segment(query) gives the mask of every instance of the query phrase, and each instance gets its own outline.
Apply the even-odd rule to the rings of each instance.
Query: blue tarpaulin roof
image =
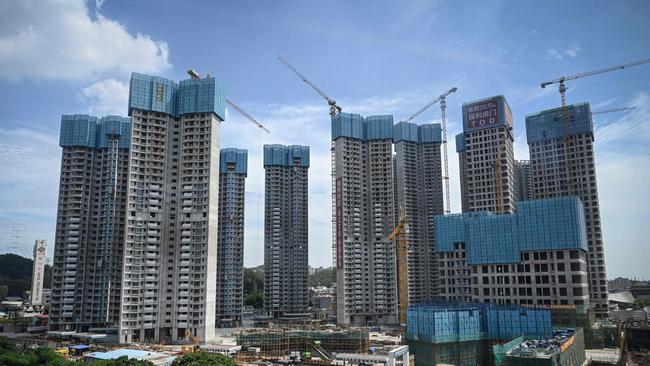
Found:
[[[68,347],[69,349],[82,350],[91,348],[91,346],[89,345],[80,344],[78,345],[73,345]]]

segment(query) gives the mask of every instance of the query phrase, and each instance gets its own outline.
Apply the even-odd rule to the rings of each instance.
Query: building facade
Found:
[[[515,160],[514,171],[515,187],[516,193],[516,197],[517,201],[523,201],[533,199],[532,182],[530,164],[530,160]]]
[[[218,327],[235,327],[241,325],[243,306],[243,269],[244,235],[245,182],[247,174],[247,150],[243,149],[226,148],[221,150],[220,161],[219,204],[219,215],[217,281],[217,293],[216,314]]]
[[[497,215],[486,211],[440,216],[435,217],[437,251],[440,258],[440,295],[443,299],[455,301],[473,301],[503,304],[554,305],[589,305],[587,282],[587,241],[582,203],[576,196],[541,200],[521,201],[517,212],[509,215]]]
[[[61,121],[60,140],[59,144],[62,148],[62,156],[52,277],[51,306],[49,316],[49,325],[52,330],[69,331],[85,331],[94,327],[117,327],[120,315],[120,293],[121,289],[128,168],[131,123],[130,119],[117,116],[110,116],[99,118],[86,115],[63,115]]]
[[[214,339],[216,319],[217,252],[220,139],[220,125],[225,115],[225,99],[222,85],[213,78],[183,80],[179,83],[159,77],[133,73],[130,81],[129,114],[132,119],[132,126],[125,231],[121,313],[119,332],[120,342],[176,342],[195,338],[203,342]]]
[[[296,145],[264,145],[265,193],[264,301],[265,312],[274,318],[287,317],[297,314],[304,314],[308,312],[308,189],[309,147]]]
[[[604,252],[602,236],[594,151],[594,137],[590,106],[585,103],[567,106],[566,127],[561,108],[543,111],[526,117],[527,140],[529,145],[531,172],[533,187],[533,197],[537,199],[552,197],[575,196],[580,198],[584,206],[584,213],[589,251],[588,256],[589,293],[593,304],[595,304],[597,316],[607,317],[607,287]]]
[[[36,240],[33,250],[33,266],[31,283],[30,300],[31,305],[40,305],[44,304],[43,299],[44,274],[47,246],[47,240]]]
[[[407,238],[408,290],[410,304],[433,299],[437,294],[438,261],[435,252],[433,216],[444,214],[441,159],[441,124],[425,124],[419,126],[415,123],[401,122],[394,125],[394,145],[396,154],[394,158],[395,222],[399,222],[400,209],[404,211],[409,220]]]
[[[336,272],[336,294],[337,320],[339,324],[363,325],[370,324],[398,324],[397,313],[397,291],[395,245],[386,239],[395,226],[395,205],[392,154],[393,130],[393,116],[370,116],[365,118],[357,114],[339,113],[332,120],[333,253]]]
[[[456,137],[457,150],[459,154],[459,159],[461,182],[461,192],[467,192],[463,198],[463,212],[474,211],[499,211],[501,204],[503,213],[513,213],[516,209],[516,199],[514,173],[514,154],[513,150],[512,115],[507,102],[503,96],[496,96],[463,104],[463,134]]]

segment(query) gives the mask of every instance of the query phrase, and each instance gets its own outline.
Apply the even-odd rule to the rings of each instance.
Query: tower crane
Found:
[[[261,129],[268,133],[270,133],[270,131],[262,124],[255,119],[244,110],[238,105],[235,102],[228,98],[225,98],[226,102],[234,109],[236,110],[255,124]]]
[[[406,215],[403,207],[400,207],[400,211],[399,216],[400,220],[398,224],[387,237],[387,240],[391,241],[396,239],[396,255],[398,270],[398,299],[399,303],[398,312],[400,325],[403,333],[405,333],[407,316],[408,302],[408,275],[407,252],[407,238],[409,218]]]
[[[593,111],[592,114],[602,114],[616,112],[636,109],[636,107],[621,107],[623,108],[618,108],[606,110]]]
[[[563,76],[557,79],[541,83],[541,87],[544,88],[549,85],[555,84],[559,84],[559,91],[561,96],[563,128],[563,136],[564,153],[568,192],[571,196],[575,194],[575,189],[573,179],[571,175],[573,170],[571,162],[569,158],[569,138],[568,117],[566,105],[566,90],[565,81],[574,80],[580,78],[586,77],[623,69],[643,64],[650,63],[650,59],[646,59],[630,63],[578,74],[569,76]]]
[[[297,75],[299,78],[313,89],[322,97],[325,99],[330,107],[330,116],[333,117],[342,111],[342,108],[336,104],[336,101],[323,92],[319,87],[304,76],[296,69],[284,59],[282,57],[278,57],[278,59]]]
[[[256,125],[261,129],[270,134],[270,132],[264,125],[259,122],[244,110],[237,104],[232,100],[226,97],[225,99],[226,103],[236,110]],[[187,71],[192,79],[199,79],[200,75],[195,70],[191,69]],[[208,73],[207,77],[209,78],[211,77]]]
[[[440,101],[441,115],[441,126],[443,150],[443,165],[444,173],[443,177],[445,188],[445,204],[444,213],[451,213],[450,204],[450,198],[448,158],[447,138],[446,119],[446,98],[448,95],[457,91],[457,87],[453,87],[436,98],[427,104],[411,116],[405,121],[409,122],[410,121],[436,103]]]
[[[541,83],[541,87],[544,88],[547,86],[554,84],[559,83],[559,91],[561,95],[562,107],[566,106],[566,96],[565,94],[567,89],[565,85],[565,81],[586,77],[623,69],[643,64],[650,63],[650,59],[643,60],[626,64],[620,65],[598,70],[581,73],[575,75],[569,76],[563,76],[557,79]]]

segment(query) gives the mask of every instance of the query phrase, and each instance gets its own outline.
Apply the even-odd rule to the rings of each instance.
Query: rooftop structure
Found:
[[[548,338],[526,340],[506,353],[506,358],[507,365],[518,366],[534,365],[547,366],[580,366],[584,364],[586,359],[584,344],[583,329],[570,329],[554,330],[552,336]]]
[[[119,349],[106,352],[94,352],[87,355],[85,357],[86,362],[90,362],[104,360],[115,360],[121,357],[126,357],[129,359],[134,359],[148,361],[157,366],[171,366],[176,357],[174,356],[150,351],[134,349]]]
[[[587,245],[582,203],[575,197],[560,198],[520,202],[518,213],[507,215],[496,215],[486,211],[439,216],[435,216],[436,244],[440,262],[440,295],[448,300],[492,302],[505,304],[588,305],[588,299],[585,269]]]
[[[337,361],[343,361],[345,365],[358,366],[366,365],[389,366],[409,366],[409,346],[400,346],[386,351],[382,351],[371,354],[349,353],[337,353],[334,358]]]
[[[165,78],[137,73],[132,73],[129,92],[129,115],[131,116],[133,110],[157,112],[177,118],[188,114],[201,113],[215,114],[221,121],[225,120],[225,97],[223,85],[211,77],[201,79],[195,78],[175,82]]]

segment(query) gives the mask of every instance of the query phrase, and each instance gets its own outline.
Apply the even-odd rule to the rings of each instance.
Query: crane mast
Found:
[[[406,122],[409,122],[436,103],[440,101],[441,115],[441,129],[443,149],[443,176],[445,197],[444,204],[444,213],[451,213],[450,204],[449,172],[448,163],[447,127],[446,120],[446,98],[448,95],[457,91],[457,87],[453,87],[436,98],[427,104],[407,119]]]
[[[408,261],[407,239],[409,218],[406,216],[404,208],[400,206],[399,217],[400,220],[398,224],[388,236],[387,240],[391,241],[396,240],[396,255],[398,271],[398,315],[402,333],[405,333],[407,317],[408,301]]]
[[[284,59],[282,57],[278,57],[278,59],[297,75],[300,79],[308,85],[314,90],[322,97],[325,99],[330,107],[330,116],[333,117],[342,111],[342,108],[336,104],[336,101],[330,97],[315,84],[308,79]]]
[[[503,153],[505,152],[505,142],[503,136],[499,138],[494,161],[493,164],[495,183],[496,202],[495,209],[496,213],[499,214],[504,213],[504,199],[501,173],[502,167],[501,161]]]

